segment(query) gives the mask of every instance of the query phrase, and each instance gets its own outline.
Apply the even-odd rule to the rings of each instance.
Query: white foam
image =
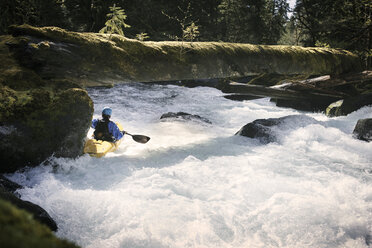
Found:
[[[52,158],[46,165],[8,176],[28,187],[20,191],[22,197],[43,206],[59,224],[57,235],[73,240],[84,247],[274,247],[368,247],[366,240],[370,242],[372,223],[372,189],[371,184],[372,144],[354,139],[351,133],[357,119],[371,117],[372,108],[368,107],[344,117],[327,118],[320,114],[306,114],[318,120],[308,122],[304,119],[290,125],[284,130],[276,130],[279,141],[264,146],[254,140],[233,135],[245,124],[259,118],[272,118],[305,113],[283,108],[277,108],[266,99],[252,101],[236,102],[222,98],[222,93],[214,89],[202,87],[192,89],[174,86],[123,85],[108,89],[91,90],[90,94],[95,102],[95,116],[99,117],[100,109],[110,104],[114,111],[113,118],[121,122],[129,132],[149,135],[151,139],[147,145],[137,144],[127,136],[118,151],[100,159],[83,156],[75,160]],[[162,113],[180,111],[199,115],[212,121],[212,125],[195,122],[159,122]]]

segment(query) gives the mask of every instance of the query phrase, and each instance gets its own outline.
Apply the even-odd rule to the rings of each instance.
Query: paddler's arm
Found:
[[[99,120],[97,119],[93,119],[92,122],[91,127],[95,129]]]
[[[110,121],[108,125],[109,131],[113,136],[116,139],[114,140],[119,140],[124,136],[122,132],[120,131],[118,127],[114,122]]]

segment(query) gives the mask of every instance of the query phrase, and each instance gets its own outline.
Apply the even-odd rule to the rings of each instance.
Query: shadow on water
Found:
[[[220,157],[225,156],[237,156],[251,151],[250,147],[257,146],[258,141],[237,136],[221,137],[211,139],[202,143],[191,144],[183,146],[165,148],[161,148],[154,150],[149,150],[145,156],[138,157],[125,155],[115,156],[109,156],[101,158],[93,158],[86,155],[72,161],[56,159],[51,160],[49,166],[53,167],[54,174],[56,178],[74,189],[84,189],[105,190],[109,189],[132,175],[136,171],[148,168],[161,169],[167,167],[175,166],[181,163],[190,156],[201,162],[211,157],[216,156]]]

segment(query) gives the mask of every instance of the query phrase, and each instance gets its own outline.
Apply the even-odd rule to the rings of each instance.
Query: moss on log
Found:
[[[126,81],[153,81],[240,77],[265,73],[288,75],[302,74],[306,75],[339,74],[361,70],[360,62],[357,56],[347,51],[327,48],[307,48],[295,46],[276,46],[213,42],[143,42],[126,38],[118,35],[70,32],[59,28],[51,27],[38,28],[26,25],[10,27],[11,34],[23,39],[28,39],[26,45],[17,49],[26,67],[31,68],[43,77],[62,78],[67,78],[84,85],[96,85],[117,80]],[[27,56],[23,51],[28,50]]]

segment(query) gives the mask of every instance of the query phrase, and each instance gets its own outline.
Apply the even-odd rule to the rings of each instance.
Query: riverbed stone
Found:
[[[362,94],[357,96],[351,97],[346,98],[335,102],[329,105],[326,110],[326,115],[330,117],[340,116],[347,115],[365,106],[367,106],[372,105],[372,93],[368,93],[366,94]]]
[[[183,112],[169,112],[164,114],[159,118],[162,120],[176,120],[199,121],[204,122],[210,124],[212,124],[213,123],[206,118],[205,118],[198,115],[191,114]]]
[[[371,140],[372,142],[372,118],[369,118],[365,119],[359,119],[353,131],[353,135],[358,139],[370,142]]]
[[[278,131],[287,131],[299,127],[303,127],[312,124],[318,123],[314,118],[303,115],[291,115],[286,117],[263,119],[258,119],[243,126],[235,135],[239,135],[259,140],[263,144],[267,144],[273,142],[278,142]]]

